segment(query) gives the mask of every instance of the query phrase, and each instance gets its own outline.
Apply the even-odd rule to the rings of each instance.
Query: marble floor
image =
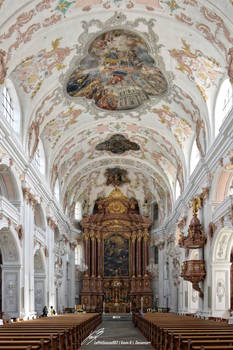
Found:
[[[86,339],[84,343],[81,347],[81,350],[129,350],[151,350],[152,348],[150,344],[144,337],[138,329],[133,325],[132,321],[110,321],[105,320],[101,324],[95,331],[95,332]]]

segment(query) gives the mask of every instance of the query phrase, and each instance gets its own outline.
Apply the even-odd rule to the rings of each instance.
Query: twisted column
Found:
[[[93,229],[91,232],[92,249],[92,277],[95,277],[96,275],[96,242],[95,233]]]
[[[142,236],[141,231],[139,231],[137,237],[137,276],[140,277],[141,277],[141,272],[142,274],[141,267],[142,258],[141,255],[141,240]]]
[[[147,276],[147,271],[146,269],[148,265],[148,244],[149,234],[147,229],[144,230],[143,239],[143,245],[144,255],[143,272],[144,275]]]
[[[87,270],[85,272],[85,276],[88,277],[89,277],[90,271],[89,254],[90,244],[89,235],[86,229],[84,229],[84,233],[85,247],[85,263],[87,266]]]
[[[132,251],[131,255],[132,259],[131,261],[132,273],[132,277],[134,278],[136,273],[136,269],[135,256],[135,248],[136,236],[136,232],[134,231],[131,238],[131,247]]]
[[[97,270],[98,268],[97,273],[98,277],[101,277],[102,268],[101,259],[102,261],[101,256],[101,239],[99,231],[97,234],[97,267],[98,265]]]

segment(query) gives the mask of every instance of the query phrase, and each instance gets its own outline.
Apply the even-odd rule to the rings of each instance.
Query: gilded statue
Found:
[[[198,209],[201,209],[202,207],[201,201],[200,197],[198,197],[191,199],[190,202],[192,208],[193,214],[193,215],[197,216]]]

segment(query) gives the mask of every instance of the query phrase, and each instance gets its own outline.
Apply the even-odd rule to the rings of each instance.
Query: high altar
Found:
[[[87,216],[81,221],[85,247],[85,262],[88,267],[83,278],[83,285],[81,293],[81,302],[85,307],[87,311],[107,312],[116,313],[144,310],[151,307],[152,303],[152,292],[150,286],[150,279],[146,268],[148,264],[148,247],[149,235],[148,230],[151,225],[151,221],[146,217],[139,214],[138,203],[134,198],[128,199],[116,187],[106,199],[101,198],[96,201],[93,215]]]

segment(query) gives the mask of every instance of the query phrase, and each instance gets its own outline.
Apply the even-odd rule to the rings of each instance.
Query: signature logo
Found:
[[[104,333],[104,328],[100,328],[95,331],[89,334],[90,335],[86,338],[85,339],[82,343],[81,346],[86,345],[88,345],[94,341]]]

